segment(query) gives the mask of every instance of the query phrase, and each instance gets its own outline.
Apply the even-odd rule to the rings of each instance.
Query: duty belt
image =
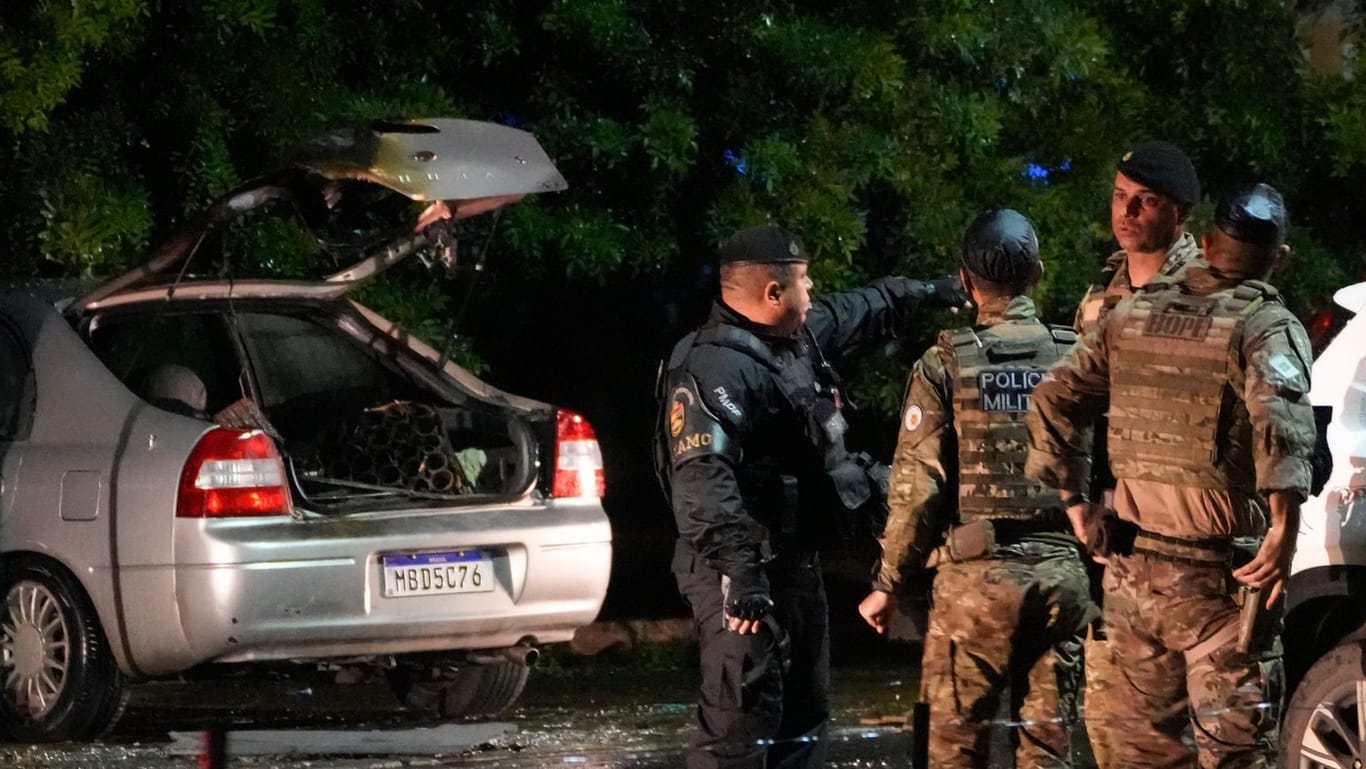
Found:
[[[931,569],[943,564],[964,562],[995,557],[999,547],[1016,545],[1033,535],[1046,533],[1061,534],[1070,534],[1070,528],[1061,512],[1029,520],[1005,518],[991,519],[979,519],[949,529],[947,542],[931,550],[927,557],[925,568]],[[964,545],[957,535],[975,528],[972,536],[966,538],[970,544]]]
[[[998,546],[1016,544],[1032,535],[1044,533],[1071,534],[1071,529],[1065,517],[1061,514],[1044,516],[1028,520],[1005,518],[990,519],[995,535],[995,542]]]
[[[1161,560],[1195,566],[1218,567],[1226,567],[1232,564],[1234,549],[1232,537],[1186,538],[1170,536],[1144,530],[1140,528],[1135,538],[1133,552]]]

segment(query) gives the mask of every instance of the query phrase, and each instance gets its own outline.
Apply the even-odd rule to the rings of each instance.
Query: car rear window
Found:
[[[373,404],[411,396],[413,388],[406,379],[393,372],[373,353],[365,349],[354,339],[330,324],[323,324],[306,317],[259,313],[239,313],[235,319],[254,365],[264,407],[270,411],[304,399],[311,404],[325,402],[340,406],[355,403]]]
[[[182,368],[186,375],[203,383],[204,402],[184,403],[186,413],[214,413],[242,397],[242,367],[221,316],[213,313],[158,313],[103,317],[95,324],[90,335],[91,345],[96,354],[115,376],[139,396],[148,399],[152,380],[169,368]]]

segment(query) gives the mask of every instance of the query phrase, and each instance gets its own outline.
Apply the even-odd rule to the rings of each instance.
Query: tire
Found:
[[[521,694],[529,677],[530,667],[509,661],[442,669],[439,679],[413,681],[405,675],[393,679],[396,695],[409,707],[430,713],[446,720],[463,720],[497,715],[511,705]]]
[[[1320,767],[1360,767],[1366,758],[1366,732],[1361,725],[1366,722],[1366,671],[1363,667],[1362,643],[1350,642],[1334,648],[1312,665],[1293,694],[1282,724],[1280,766],[1284,769],[1316,769]]]
[[[114,661],[92,605],[74,578],[62,568],[44,562],[24,560],[5,564],[0,572],[0,734],[20,742],[45,742],[94,737],[108,732],[120,716],[128,699],[123,676]]]

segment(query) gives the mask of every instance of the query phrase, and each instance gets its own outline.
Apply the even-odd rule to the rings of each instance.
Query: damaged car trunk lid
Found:
[[[302,220],[313,229],[337,201],[341,182],[360,182],[393,191],[412,201],[467,201],[513,199],[524,195],[565,190],[567,183],[531,133],[498,124],[460,119],[441,118],[400,122],[381,122],[331,131],[302,145],[286,168],[247,183],[217,200],[172,236],[145,263],[95,287],[68,305],[68,314],[80,314],[100,308],[113,295],[172,280],[170,284],[156,289],[170,296],[177,291],[197,250],[212,232],[269,204],[283,202],[292,205]],[[414,231],[410,229],[369,250],[355,264],[319,277],[326,287],[310,281],[257,281],[251,276],[235,275],[236,283],[228,286],[232,296],[273,295],[291,291],[331,296],[348,289],[424,249],[441,248],[451,236],[449,222],[440,220]]]

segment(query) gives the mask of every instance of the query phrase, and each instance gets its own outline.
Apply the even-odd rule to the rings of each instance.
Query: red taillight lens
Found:
[[[582,416],[560,408],[557,412],[556,456],[552,490],[552,496],[559,498],[601,498],[605,492],[605,484],[602,455],[592,427]]]
[[[201,438],[190,455],[180,478],[176,516],[190,518],[292,515],[292,503],[285,480],[283,463],[273,441],[264,432],[216,428]]]

